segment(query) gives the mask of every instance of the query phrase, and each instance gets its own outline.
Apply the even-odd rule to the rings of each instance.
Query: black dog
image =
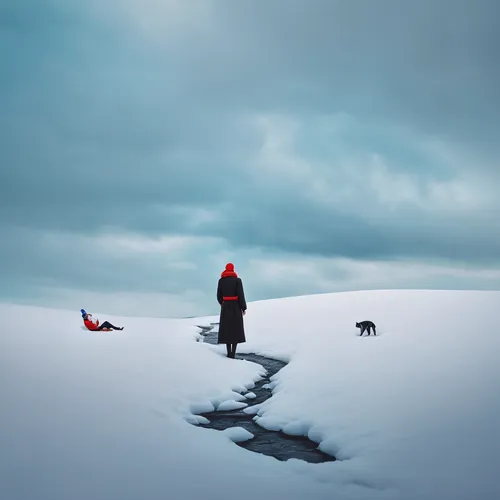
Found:
[[[366,329],[368,333],[369,336],[371,333],[371,328],[373,328],[374,335],[376,336],[376,328],[375,324],[371,321],[363,321],[361,322],[356,322],[356,327],[361,329],[361,331],[360,335],[361,337]]]

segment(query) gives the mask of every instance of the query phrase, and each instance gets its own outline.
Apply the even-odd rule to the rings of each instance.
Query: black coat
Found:
[[[241,278],[231,277],[224,277],[219,279],[217,291],[217,299],[221,307],[219,326],[218,343],[243,343],[246,341],[245,336],[242,311],[246,311],[247,307]],[[233,297],[238,296],[238,300],[232,300],[224,301],[222,297]]]

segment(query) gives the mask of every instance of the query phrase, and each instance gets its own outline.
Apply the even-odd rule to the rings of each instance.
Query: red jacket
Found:
[[[97,325],[91,321],[87,319],[85,319],[84,322],[85,326],[90,330],[93,331],[97,330],[97,328],[99,324],[99,320],[96,320]]]

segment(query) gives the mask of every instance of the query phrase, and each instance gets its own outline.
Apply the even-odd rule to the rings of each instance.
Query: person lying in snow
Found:
[[[88,330],[94,331],[111,330],[123,330],[125,327],[117,327],[113,325],[107,321],[105,321],[101,324],[99,324],[99,320],[97,318],[93,318],[91,314],[86,312],[84,309],[81,309],[82,316],[84,323]]]

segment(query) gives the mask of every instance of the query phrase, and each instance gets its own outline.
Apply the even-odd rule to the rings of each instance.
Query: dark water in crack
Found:
[[[207,424],[200,424],[200,426],[218,430],[223,430],[234,427],[241,427],[255,435],[252,439],[235,444],[248,450],[270,456],[282,461],[292,458],[303,460],[312,463],[321,463],[335,460],[335,458],[317,449],[318,444],[305,437],[288,435],[281,432],[266,430],[253,421],[254,415],[250,415],[241,410],[217,411],[200,414],[211,422]],[[256,383],[254,388],[249,390],[255,394],[256,398],[245,401],[249,404],[247,408],[263,402],[272,396],[271,390],[262,386],[270,383],[270,378],[286,365],[284,362],[254,354],[237,354],[235,358],[257,363],[266,369],[267,373],[264,379]],[[204,342],[217,345],[218,331],[213,331],[217,323],[204,326],[198,325],[204,338]]]

